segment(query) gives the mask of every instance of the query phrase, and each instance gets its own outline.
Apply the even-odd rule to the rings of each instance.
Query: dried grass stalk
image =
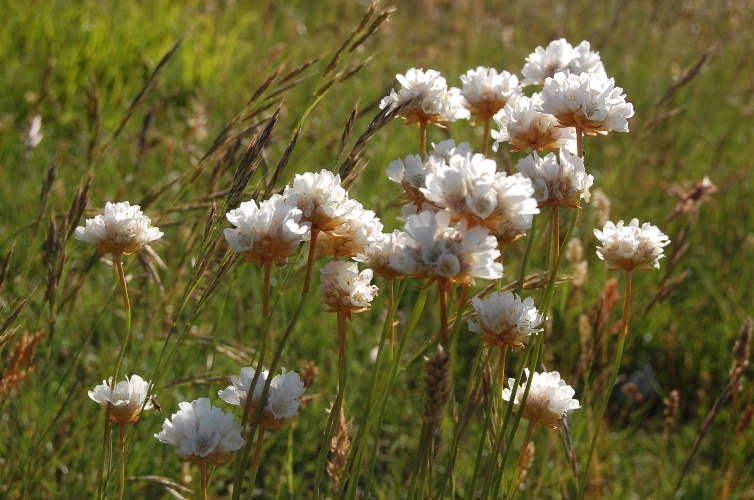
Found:
[[[436,434],[440,433],[444,410],[445,406],[450,398],[451,393],[450,372],[450,358],[441,345],[438,345],[437,351],[426,360],[425,367],[424,386],[425,394],[421,416],[429,438],[432,447],[436,444]],[[439,450],[435,448],[434,453],[430,454],[430,462]]]
[[[351,442],[349,436],[353,426],[353,419],[347,421],[345,417],[344,404],[341,407],[337,424],[330,446],[330,450],[332,453],[331,459],[328,461],[326,469],[332,485],[335,495],[338,496],[344,483],[344,474],[351,448]]]

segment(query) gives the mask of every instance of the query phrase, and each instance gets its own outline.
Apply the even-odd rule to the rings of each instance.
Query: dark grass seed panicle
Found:
[[[66,244],[74,234],[76,228],[79,224],[89,203],[91,195],[94,177],[94,173],[90,171],[83,186],[79,186],[70,206],[65,215],[67,227],[67,232],[63,241],[62,245]]]
[[[352,52],[365,42],[368,38],[374,34],[384,22],[388,21],[390,17],[398,8],[394,6],[390,6],[385,9],[374,19],[365,33],[355,40],[349,49],[349,53]]]
[[[58,175],[59,166],[58,155],[56,154],[53,158],[46,178],[42,185],[40,196],[40,209],[35,223],[34,230],[35,234],[47,208],[52,187]]]
[[[9,273],[12,258],[16,244],[15,239],[12,244],[3,261],[2,267],[0,267],[0,293],[2,290]]]
[[[213,201],[213,205],[207,220],[205,226],[202,242],[206,242],[210,234],[213,225],[215,221],[215,217],[217,206],[216,202]]]
[[[361,99],[359,98],[355,104],[350,114],[345,126],[339,145],[339,147],[336,158],[336,163],[340,161],[341,156],[344,150],[349,138],[355,122],[355,120],[358,114],[358,109]]]
[[[271,195],[280,179],[289,161],[302,129],[300,125],[290,142],[281,158],[271,179],[267,182],[263,196],[265,200]]]
[[[261,97],[283,70],[284,66],[280,65],[270,74],[264,82],[260,85],[252,96],[247,103],[247,107],[251,106],[255,102]]]
[[[305,62],[284,76],[279,80],[278,85],[281,85],[285,83],[294,78],[306,70],[313,65],[320,61],[325,55],[320,55],[309,60]]]
[[[338,49],[329,62],[322,76],[322,80],[325,80],[337,67],[343,54],[354,39],[361,34],[368,24],[377,7],[377,1],[375,0],[369,6],[365,14],[362,18],[359,25],[355,28],[351,34]]]
[[[451,396],[450,369],[450,357],[440,345],[438,345],[437,351],[427,359],[425,365],[424,388],[425,394],[422,413],[422,420],[429,432],[429,435],[434,437],[435,433],[439,431],[442,420],[444,408]]]
[[[15,308],[0,327],[0,348],[17,332],[20,327],[10,330],[10,327],[13,323],[28,304],[32,296],[36,292],[36,287],[26,299],[22,300]]]

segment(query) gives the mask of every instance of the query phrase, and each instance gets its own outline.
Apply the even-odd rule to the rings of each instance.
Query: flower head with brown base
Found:
[[[98,251],[102,253],[111,253],[115,255],[128,255],[140,251],[145,245],[162,237],[163,233],[156,227],[151,227],[151,220],[140,209],[138,205],[130,205],[128,201],[115,203],[107,202],[102,215],[98,215],[93,219],[87,219],[85,227],[80,226],[76,228],[75,235],[77,239],[95,245]]]
[[[531,387],[523,409],[522,416],[530,421],[555,428],[558,420],[566,415],[569,410],[577,409],[581,407],[577,399],[572,399],[575,393],[574,389],[562,380],[558,372],[547,372],[531,374],[526,368],[526,377],[532,376]],[[509,388],[503,390],[502,396],[504,400],[509,401],[520,408],[526,388],[527,382],[523,380],[520,386],[516,389],[514,378],[509,378]],[[515,388],[515,395],[511,392]]]

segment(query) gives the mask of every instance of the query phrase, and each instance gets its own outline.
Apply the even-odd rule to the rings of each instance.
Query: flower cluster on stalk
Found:
[[[424,123],[430,123],[439,124],[445,121],[453,122],[468,117],[470,112],[464,107],[460,90],[456,88],[448,89],[446,81],[437,71],[412,68],[407,71],[405,75],[399,74],[395,76],[401,86],[398,91],[392,90],[389,96],[384,97],[380,104],[381,110],[391,105],[402,106],[400,116],[407,120],[407,124]]]
[[[112,388],[112,377],[88,392],[89,397],[100,405],[105,410],[110,406],[109,422],[119,425],[131,424],[137,422],[140,418],[143,410],[152,410],[154,406],[148,394],[150,382],[144,380],[138,375],[134,374],[130,378],[126,376],[124,381],[119,382]]]
[[[664,247],[670,243],[668,236],[661,232],[659,228],[648,223],[640,224],[638,219],[634,218],[630,221],[629,225],[625,225],[623,219],[616,224],[608,221],[602,230],[595,229],[594,234],[600,241],[602,246],[597,246],[597,256],[608,264],[608,269],[616,270],[623,269],[627,270],[659,268],[659,259],[664,257]]]
[[[100,253],[111,253],[115,255],[128,255],[138,252],[146,245],[161,238],[164,234],[156,227],[152,227],[150,218],[143,214],[138,205],[130,205],[128,201],[115,203],[107,202],[104,208],[104,212],[93,219],[87,219],[84,227],[79,226],[75,230],[75,237],[80,240],[94,245]]]

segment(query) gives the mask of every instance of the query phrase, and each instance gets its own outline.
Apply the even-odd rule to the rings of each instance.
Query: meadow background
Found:
[[[298,75],[310,77],[265,102],[272,104],[234,129],[266,122],[281,96],[285,99],[261,166],[248,186],[249,196],[262,176],[269,178],[319,84],[326,62],[364,16],[365,1],[253,1],[47,2],[11,0],[0,25],[0,233],[0,323],[5,322],[0,369],[6,377],[18,340],[41,331],[36,348],[24,365],[29,374],[0,397],[0,498],[89,498],[95,493],[103,414],[86,392],[107,377],[117,356],[124,324],[117,278],[111,265],[89,246],[72,239],[59,250],[45,244],[52,219],[58,223],[92,171],[91,195],[84,219],[98,213],[106,201],[138,202],[166,235],[152,247],[159,257],[128,257],[134,335],[121,371],[150,377],[173,320],[184,323],[215,268],[193,293],[185,315],[174,319],[214,201],[221,203],[244,148],[258,128],[240,133],[237,151],[227,145],[195,179],[189,175],[220,133],[277,66],[285,64],[283,74],[320,55],[329,54]],[[458,1],[396,1],[397,11],[342,66],[373,58],[353,76],[335,85],[308,115],[279,187],[298,173],[335,168],[343,128],[356,101],[361,104],[345,154],[377,112],[377,104],[396,84],[394,76],[412,67],[440,70],[450,85],[461,86],[459,75],[482,64],[519,74],[528,53],[562,36],[574,44],[588,39],[635,108],[630,133],[585,140],[587,170],[611,201],[611,219],[651,221],[676,241],[688,217],[667,220],[677,203],[672,186],[691,186],[707,175],[719,188],[690,226],[685,251],[668,280],[685,277],[646,315],[670,260],[664,258],[661,271],[635,273],[631,325],[621,374],[635,382],[644,395],[640,402],[616,388],[595,456],[592,498],[672,498],[683,463],[708,413],[728,381],[734,343],[754,300],[754,232],[751,173],[754,138],[754,3],[747,1]],[[198,474],[152,436],[180,402],[206,396],[221,406],[216,394],[251,358],[259,342],[261,270],[239,263],[231,268],[188,328],[156,390],[164,414],[147,413],[137,429],[128,465],[127,498],[170,498],[164,485],[145,476],[163,476],[196,491]],[[303,498],[310,488],[319,444],[337,382],[335,319],[312,299],[285,351],[282,366],[300,371],[312,360],[320,369],[311,401],[288,430],[268,435],[256,488],[260,498]],[[589,263],[589,281],[578,293],[567,283],[556,288],[545,361],[574,386],[584,408],[569,418],[577,459],[583,461],[594,420],[593,414],[613,358],[615,335],[604,334],[589,381],[596,401],[584,400],[584,379],[574,379],[580,357],[579,314],[591,315],[608,278],[615,277],[594,254],[596,209],[587,205],[576,229]],[[677,497],[682,498],[751,498],[754,494],[754,427],[739,425],[754,396],[749,367],[742,390],[728,400],[709,429]],[[420,355],[398,378],[381,436],[372,496],[397,499],[405,490],[420,428],[422,362]],[[367,144],[361,176],[349,193],[382,218],[386,231],[398,228],[397,187],[384,176],[389,161],[418,152],[418,131],[393,121]],[[387,302],[382,292],[370,312],[355,317],[349,328],[350,381],[346,389],[347,415],[360,416],[370,372],[370,352],[377,343]],[[573,498],[575,481],[556,432],[536,434],[537,452],[521,498]],[[450,137],[481,150],[481,128],[464,121],[428,131],[431,143]],[[303,262],[299,262],[282,297],[271,330],[278,336],[297,301]],[[111,139],[161,58],[178,40],[182,41],[116,138]],[[429,308],[406,348],[407,361],[440,325]],[[680,408],[664,443],[664,399],[673,388],[680,392]],[[458,498],[472,498],[461,486],[472,465],[476,440],[461,448]],[[24,143],[33,116],[42,115],[42,142],[28,153]],[[227,495],[232,465],[214,471],[212,495]],[[463,328],[456,355],[470,363],[478,341]],[[54,307],[47,301],[50,265],[62,270]],[[409,287],[397,317],[404,322],[417,292]],[[491,156],[503,165],[520,157],[501,150]],[[281,268],[274,273],[273,292],[289,271]],[[45,185],[53,161],[58,165],[55,179]],[[459,377],[454,389],[460,399],[466,382]],[[618,306],[608,322],[608,331],[621,316]],[[521,244],[505,260],[516,264]],[[543,268],[543,254],[532,265]]]

